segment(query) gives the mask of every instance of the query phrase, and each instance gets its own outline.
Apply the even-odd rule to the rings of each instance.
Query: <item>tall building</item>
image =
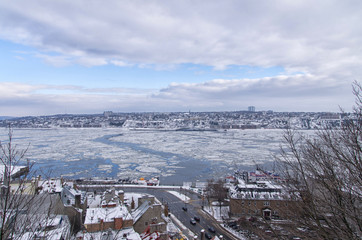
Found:
[[[111,111],[104,111],[103,115],[105,116],[103,117],[109,117],[113,115],[113,112]]]
[[[255,106],[249,106],[248,109],[249,112],[255,112]]]

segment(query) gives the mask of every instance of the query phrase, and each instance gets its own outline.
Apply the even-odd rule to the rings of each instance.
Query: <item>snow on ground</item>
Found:
[[[214,217],[217,221],[221,221],[224,219],[222,218],[227,219],[229,218],[228,211],[229,213],[229,207],[227,206],[223,206],[222,205],[221,210],[219,206],[213,205],[211,207],[209,206],[204,206],[204,211],[205,211],[210,215]]]
[[[190,198],[185,195],[180,193],[176,191],[167,191],[177,197],[181,200],[185,202],[189,202]]]
[[[222,227],[227,231],[234,235],[236,237],[241,240],[245,240],[249,239],[247,238],[241,233],[240,233],[229,227],[221,225],[221,227]]]
[[[229,211],[229,207],[227,206],[222,206],[220,210],[220,207],[219,207],[217,202],[213,202],[211,206],[204,206],[203,210],[220,222],[223,222],[223,218],[228,219],[229,217],[228,213]],[[223,224],[220,224],[220,226],[232,234],[236,237],[241,240],[245,240],[247,239],[243,234],[238,232],[231,228]]]

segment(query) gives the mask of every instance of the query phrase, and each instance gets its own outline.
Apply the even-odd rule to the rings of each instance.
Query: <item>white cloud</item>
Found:
[[[178,100],[183,107],[198,110],[202,109],[215,110],[236,110],[245,109],[249,105],[254,105],[264,110],[271,109],[278,111],[319,111],[338,111],[340,106],[350,110],[353,101],[353,97],[351,93],[351,83],[342,85],[338,82],[328,78],[307,74],[290,75],[285,75],[255,79],[232,79],[234,80],[218,79],[202,83],[176,83],[170,84],[167,88],[161,89],[159,93],[153,95],[154,98],[167,100],[168,99]]]
[[[62,113],[100,113],[106,110],[125,112],[146,111],[223,111],[244,110],[250,105],[256,106],[258,110],[291,111],[339,111],[339,105],[349,112],[353,103],[350,84],[342,86],[336,81],[312,75],[299,74],[294,76],[285,75],[255,79],[235,79],[231,80],[217,79],[202,83],[174,83],[159,91],[150,89],[102,88],[86,88],[78,86],[68,85],[61,86],[55,85],[32,85],[16,83],[0,83],[0,112],[7,113],[6,115],[40,115]]]
[[[146,89],[118,88],[85,88],[80,86],[66,85],[36,85],[8,82],[0,82],[0,113],[12,116],[37,115],[42,115],[62,113],[100,113],[108,109],[113,109],[121,111],[144,111],[148,108],[152,108],[157,101],[149,101],[149,97],[154,90]]]
[[[67,66],[71,64],[72,64],[72,58],[68,56],[62,55],[58,55],[56,56],[44,54],[38,53],[35,54],[36,57],[41,59],[47,63],[54,66],[58,67],[62,67]]]
[[[283,1],[225,1],[200,1],[196,3],[192,1],[133,1],[129,2],[109,1],[105,2],[65,1],[58,2],[40,1],[35,2],[23,1],[1,3],[0,26],[1,37],[36,46],[43,50],[49,50],[80,59],[76,62],[89,66],[113,63],[112,59],[123,59],[119,64],[130,62],[141,64],[167,64],[192,63],[210,65],[222,70],[228,65],[283,66],[288,69],[318,73],[328,70],[337,71],[341,61],[349,67],[360,65],[362,59],[360,50],[362,31],[358,24],[362,21],[361,1],[301,1],[297,2]]]
[[[110,60],[111,64],[116,65],[114,66],[125,67],[130,67],[134,65],[120,60],[111,60],[111,62]]]
[[[135,111],[156,109],[168,111],[177,110],[186,110],[193,107],[202,110],[225,110],[242,109],[249,104],[282,110],[300,109],[317,110],[330,109],[337,110],[338,104],[348,107],[347,103],[351,103],[350,87],[352,80],[362,78],[362,27],[362,1],[357,0],[335,1],[314,1],[310,0],[298,1],[239,1],[235,0],[217,1],[140,1],[73,1],[69,0],[57,1],[40,0],[36,1],[0,1],[0,38],[36,47],[39,52],[36,56],[53,65],[60,66],[79,64],[90,67],[111,64],[122,67],[136,66],[140,68],[173,69],[180,63],[189,63],[213,66],[215,70],[223,70],[230,65],[240,66],[245,65],[261,67],[279,66],[285,69],[285,76],[255,79],[221,79],[191,84],[175,83],[153,94],[147,91],[136,94],[128,90],[118,98],[114,98],[115,91],[108,97],[105,89],[78,89],[79,94],[70,93],[66,100],[74,103],[74,111],[93,106],[93,110],[103,108]],[[44,95],[51,87],[15,84],[12,89],[4,85],[0,86],[0,96],[22,96],[30,101],[33,96],[36,102],[43,102],[46,96],[50,98],[49,103],[61,106],[64,102],[63,95]],[[106,103],[102,105],[94,100]],[[294,75],[295,71],[303,74]]]

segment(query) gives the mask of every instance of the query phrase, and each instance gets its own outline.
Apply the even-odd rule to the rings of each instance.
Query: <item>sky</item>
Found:
[[[61,114],[91,114],[105,111],[126,112],[224,111],[246,110],[248,106],[255,106],[257,111],[270,110],[279,112],[286,111],[310,112],[351,110],[354,103],[351,83],[362,80],[362,0],[338,0],[292,0],[259,1],[251,0],[202,0],[198,1],[124,0],[53,0],[18,0],[10,1],[0,0],[0,116],[31,116]]]

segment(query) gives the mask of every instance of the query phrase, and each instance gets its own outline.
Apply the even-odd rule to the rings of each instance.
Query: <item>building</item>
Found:
[[[70,222],[73,227],[73,231],[76,231],[80,229],[83,223],[83,218],[84,220],[87,207],[87,199],[86,192],[80,190],[71,182],[65,182],[62,178],[58,179],[53,179],[41,180],[39,176],[35,181],[38,187],[37,188],[40,193],[48,192],[47,193],[59,195],[60,198],[64,206],[64,214],[68,216]]]
[[[103,116],[107,118],[113,115],[114,115],[113,111],[104,111]]]
[[[117,205],[119,206],[111,207],[91,208],[87,209],[86,216],[84,223],[85,228],[89,232],[93,232],[104,231],[110,229],[115,230],[119,230],[125,228],[129,228],[133,226],[133,219],[125,206]]]
[[[161,204],[156,204],[153,196],[145,196],[138,199],[138,208],[131,212],[134,219],[134,224],[133,226],[136,232],[141,233],[148,229],[152,232],[156,231],[162,234],[167,232],[166,228],[166,223],[162,216],[163,209]]]
[[[248,111],[251,112],[255,112],[255,106],[248,106]]]
[[[112,189],[103,193],[101,197],[99,207],[89,208],[87,209],[85,218],[84,225],[88,232],[93,232],[104,231],[109,229],[114,230],[120,230],[126,228],[132,228],[133,224],[133,217],[129,212],[127,208],[123,203],[123,190],[120,193]]]
[[[32,239],[44,239],[53,240],[66,239],[70,239],[71,233],[71,225],[66,215],[61,215],[35,214],[30,218],[24,214],[18,217],[18,221],[23,223],[14,235],[14,239],[19,239],[23,240]]]
[[[117,239],[124,240],[141,240],[141,238],[139,234],[135,232],[133,228],[123,228],[125,229],[117,230],[108,229],[104,231],[103,231],[88,233],[90,232],[82,231],[78,232],[75,237],[76,240],[93,240],[97,239],[106,240],[113,240]]]
[[[10,166],[2,164],[0,164],[0,184],[3,185],[7,185],[12,181],[15,179],[25,175],[29,172],[29,167],[27,166]]]
[[[269,181],[276,182],[281,181],[280,175],[276,173],[272,172],[257,170],[255,171],[244,172],[243,175],[244,180],[248,183],[258,183],[256,182],[266,181],[271,182]]]
[[[0,210],[0,214],[5,216],[3,210],[6,209],[6,219],[0,219],[3,221],[5,232],[6,239],[10,239],[12,235],[14,239],[31,239],[23,236],[29,236],[29,234],[37,234],[37,236],[44,236],[44,239],[62,239],[60,238],[53,238],[53,236],[62,236],[65,240],[69,236],[71,227],[67,216],[64,215],[64,207],[58,194],[41,193],[37,195],[17,195],[16,199],[12,198],[9,199],[7,207]]]
[[[254,180],[258,177],[251,174],[252,178],[255,182],[250,183],[241,178],[237,178],[237,183],[229,186],[230,210],[230,214],[237,217],[246,216],[260,216],[266,219],[276,218],[277,219],[282,218],[286,219],[291,217],[294,215],[293,211],[293,207],[296,201],[291,199],[290,195],[284,190],[282,186],[272,181]]]

